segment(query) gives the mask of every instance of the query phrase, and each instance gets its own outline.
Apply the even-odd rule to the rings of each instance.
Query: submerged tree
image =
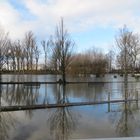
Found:
[[[122,71],[124,74],[124,81],[125,85],[124,86],[125,90],[127,90],[128,82],[128,73],[130,73],[130,72],[134,74],[135,71],[137,58],[140,53],[140,45],[139,38],[138,34],[136,34],[128,30],[128,29],[125,25],[121,30],[120,28],[120,32],[117,38],[116,39],[117,45],[120,50],[120,55],[119,53],[118,59],[120,60],[121,68],[122,66]],[[125,97],[126,101],[128,97],[128,93],[126,92],[125,92]]]
[[[62,76],[63,83],[67,82],[66,81],[66,72],[72,60],[72,52],[74,44],[74,43],[69,36],[68,32],[67,31],[64,26],[63,21],[63,19],[61,19],[61,21],[59,25],[60,26],[57,26],[55,34],[50,40],[50,44],[52,49],[52,62],[55,66],[57,69],[58,70],[61,72]]]

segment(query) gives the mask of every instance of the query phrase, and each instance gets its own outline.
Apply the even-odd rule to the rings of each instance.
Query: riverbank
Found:
[[[53,74],[59,74],[60,72],[59,71],[45,70],[37,70],[39,71],[33,70],[26,70],[22,71],[24,70],[16,71],[10,71],[4,70],[0,72],[2,73],[0,74],[15,74],[13,75],[17,74],[15,75],[20,74],[20,75],[27,74],[31,74],[40,75]]]

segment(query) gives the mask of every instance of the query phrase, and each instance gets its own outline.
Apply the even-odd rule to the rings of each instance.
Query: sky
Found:
[[[121,28],[125,25],[133,31],[140,34],[140,0],[0,0],[0,27],[4,29],[6,33],[9,32],[10,37],[14,40],[23,38],[26,32],[33,31],[39,43],[42,40],[48,40],[50,36],[54,34],[56,27],[59,23],[61,17],[63,17],[65,26],[69,33],[71,37],[75,42],[77,52],[82,52],[89,49],[93,47],[98,48],[106,52],[106,51],[111,50],[115,50],[115,37],[118,33],[120,28]]]

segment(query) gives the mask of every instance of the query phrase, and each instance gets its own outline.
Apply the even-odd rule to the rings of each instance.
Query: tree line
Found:
[[[11,41],[7,33],[1,33],[0,44],[0,49],[1,55],[0,53],[1,63],[1,70],[5,69],[6,70],[20,71],[23,70],[31,70],[36,69],[37,71],[39,57],[40,51],[39,52],[39,47],[37,45],[36,40],[32,31],[30,31],[26,33],[24,38],[21,42],[21,40],[13,41]],[[33,67],[35,63],[35,68],[33,68]]]
[[[10,39],[8,33],[5,33],[1,28],[0,33],[0,71],[13,71],[18,72],[37,71],[42,70],[47,73],[48,71],[62,74],[64,82],[66,73],[75,74],[84,74],[82,75],[94,74],[98,75],[107,73],[116,70],[123,73],[127,72],[127,73],[131,72],[134,73],[140,69],[140,56],[139,58],[140,50],[140,35],[131,31],[125,26],[120,29],[119,32],[115,38],[115,45],[112,50],[107,53],[105,53],[100,50],[95,48],[91,48],[91,49],[81,53],[76,53],[75,42],[71,38],[68,32],[63,23],[63,19],[61,19],[60,22],[56,28],[54,35],[51,35],[49,39],[41,41],[39,45],[36,38],[32,31],[27,32],[22,40],[18,40],[14,41]],[[40,69],[40,66],[39,60],[42,53],[44,57],[42,61],[43,65]]]

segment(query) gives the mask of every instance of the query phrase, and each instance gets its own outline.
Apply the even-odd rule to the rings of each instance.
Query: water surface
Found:
[[[79,139],[98,138],[102,138],[132,136],[140,136],[140,119],[139,102],[134,102],[118,103],[97,105],[81,106],[47,109],[5,112],[0,112],[0,134],[1,140],[44,140],[58,140]],[[2,85],[1,102],[1,106],[12,106],[25,105],[50,104],[84,102],[105,101],[109,99],[112,100],[117,100],[124,99],[125,95],[125,91],[123,82],[123,77],[118,75],[115,79],[113,75],[107,75],[101,78],[97,78],[93,75],[87,78],[81,77],[73,77],[75,78],[68,77],[67,80],[72,81],[98,81],[98,83],[73,84],[69,84],[64,87],[64,86],[57,84],[42,84],[39,86],[27,86],[23,84],[7,85]],[[61,76],[49,75],[46,76],[42,75],[34,76],[36,75],[29,76],[25,75],[25,77],[20,76],[20,78],[15,75],[2,75],[3,81],[57,81]],[[129,76],[129,81],[127,89],[128,94],[130,99],[135,99],[139,93],[139,89],[140,85],[139,80]]]

